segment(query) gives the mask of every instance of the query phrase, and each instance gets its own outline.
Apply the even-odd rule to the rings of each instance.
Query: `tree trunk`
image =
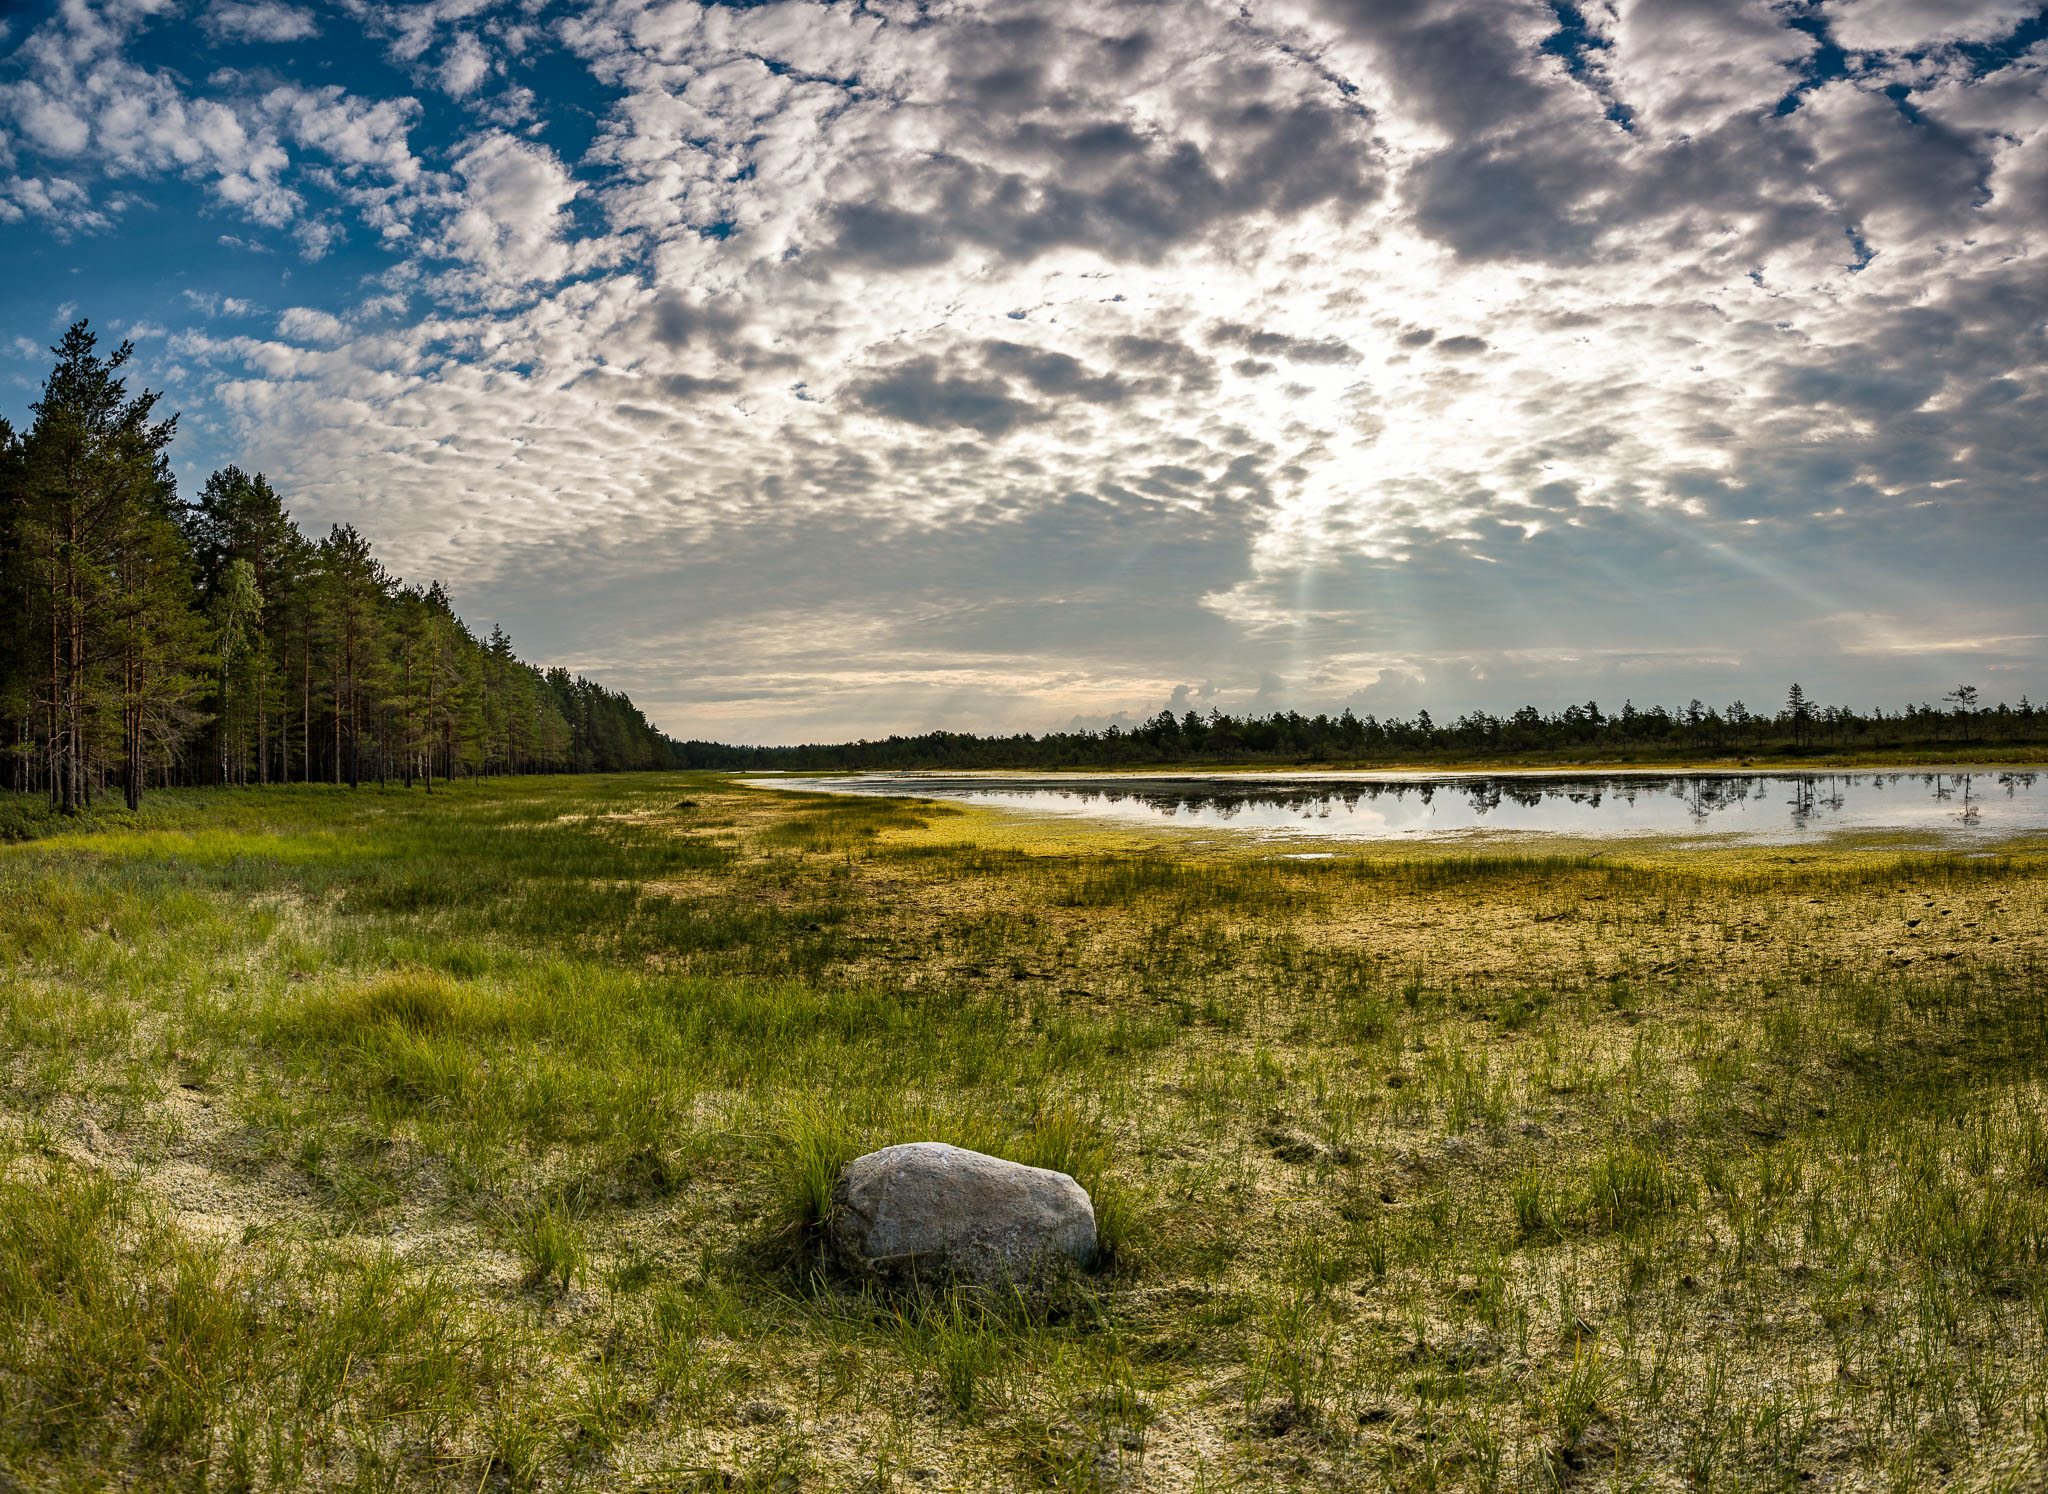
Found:
[[[124,707],[125,766],[124,785],[126,806],[131,812],[139,809],[142,801],[143,781],[141,706],[143,688],[142,667],[138,663],[133,670],[133,691]]]
[[[267,708],[267,667],[269,658],[267,650],[259,655],[257,701],[258,747],[258,785],[267,785],[269,781],[269,738]]]
[[[405,788],[409,790],[413,785],[415,752],[410,735],[410,729],[413,723],[413,647],[408,643],[405,658],[405,714],[404,718],[405,738],[400,744],[403,755],[403,779]]]
[[[309,784],[312,780],[313,766],[311,751],[310,718],[310,618],[305,626],[302,683],[302,782]]]
[[[50,667],[47,728],[49,788],[52,799],[64,813],[72,812],[70,786],[63,771],[62,738],[63,727],[60,707],[62,684],[61,613],[53,606],[50,618]]]
[[[361,754],[359,685],[352,674],[349,685],[350,724],[349,729],[349,786],[353,789],[360,787]]]
[[[62,808],[66,816],[79,813],[85,786],[82,779],[78,709],[80,627],[76,577],[74,571],[67,574],[65,589],[63,679],[59,717],[62,740],[61,772],[63,777]]]

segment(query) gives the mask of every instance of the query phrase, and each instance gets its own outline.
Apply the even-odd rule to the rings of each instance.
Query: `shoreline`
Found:
[[[1969,774],[2026,771],[2029,767],[2048,771],[2048,759],[2032,764],[1978,761],[1757,766],[1752,762],[1733,767],[1719,763],[1584,765],[1413,765],[1268,768],[1260,765],[1087,769],[930,769],[742,770],[723,775],[740,784],[767,778],[775,783],[859,779],[916,782],[1036,782],[1083,784],[1098,781],[1122,784],[1198,782],[1220,778],[1272,783],[1464,781],[1497,777],[1575,779],[1590,777],[1677,777],[1698,776],[1762,778],[1832,776],[1844,773]]]

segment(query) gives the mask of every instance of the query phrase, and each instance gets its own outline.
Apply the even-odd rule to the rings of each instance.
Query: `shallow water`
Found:
[[[2048,774],[2026,771],[1906,771],[1818,773],[1338,774],[1183,775],[1104,778],[1018,774],[959,776],[892,772],[840,778],[775,777],[775,786],[845,794],[916,796],[1128,826],[1173,826],[1277,837],[1374,841],[1499,833],[1583,836],[1671,835],[1787,844],[1846,831],[1893,831],[1969,844],[2048,829]]]

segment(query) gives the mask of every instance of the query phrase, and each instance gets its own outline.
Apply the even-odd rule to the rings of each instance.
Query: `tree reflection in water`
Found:
[[[2015,832],[2048,830],[2048,791],[2037,772],[1891,772],[1860,773],[1489,774],[1444,776],[1201,775],[1080,779],[1039,775],[954,777],[905,773],[830,779],[778,778],[781,787],[861,794],[902,794],[1135,823],[1162,823],[1346,839],[1374,839],[1488,830],[1575,834],[1677,833],[1791,839],[1816,832],[1887,828]]]

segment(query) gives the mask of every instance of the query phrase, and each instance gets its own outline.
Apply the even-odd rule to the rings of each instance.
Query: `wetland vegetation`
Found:
[[[458,781],[441,792],[299,786],[161,792],[142,810],[0,848],[0,1484],[238,1489],[1929,1489],[2033,1485],[2048,1453],[2048,844],[2014,839],[1979,857],[1875,841],[1703,851],[1659,841],[1377,848],[1315,860],[904,800],[800,795],[700,774]],[[1040,1301],[866,1293],[833,1271],[816,1233],[837,1166],[862,1149],[912,1138],[950,1141],[1072,1173],[1094,1194],[1108,1252],[1101,1270]]]

